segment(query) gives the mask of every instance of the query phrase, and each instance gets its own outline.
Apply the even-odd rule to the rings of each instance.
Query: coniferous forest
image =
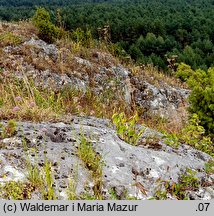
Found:
[[[61,14],[64,27],[68,30],[74,30],[78,28],[91,30],[94,38],[99,38],[98,29],[105,26],[109,26],[110,41],[117,44],[120,49],[125,51],[122,55],[130,55],[138,64],[152,64],[167,72],[167,59],[172,56],[176,56],[176,62],[183,62],[189,65],[194,69],[201,68],[205,70],[213,65],[214,59],[214,0],[118,0],[62,0],[37,0],[33,1],[29,0],[0,0],[0,19],[8,21],[31,18],[38,6],[45,6],[50,12],[54,23],[57,19],[57,9],[60,9]]]

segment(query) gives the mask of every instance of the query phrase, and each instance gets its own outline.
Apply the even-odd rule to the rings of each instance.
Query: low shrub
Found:
[[[39,35],[39,38],[47,42],[48,43],[52,43],[57,39],[61,38],[65,33],[66,32],[62,29],[54,25],[51,21],[50,15],[48,11],[46,9],[42,8],[38,8],[35,14],[32,19],[34,24],[37,28],[39,32],[38,37]]]

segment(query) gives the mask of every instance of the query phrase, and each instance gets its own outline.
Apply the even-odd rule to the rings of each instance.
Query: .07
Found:
[[[208,206],[209,208],[210,203],[199,203],[198,205],[198,209],[195,211],[208,211]]]

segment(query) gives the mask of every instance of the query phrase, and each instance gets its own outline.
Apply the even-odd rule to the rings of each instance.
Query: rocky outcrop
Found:
[[[161,135],[147,128],[143,135],[144,139],[153,136],[160,137],[155,141],[155,145],[143,145],[133,146],[125,142],[119,138],[108,120],[89,117],[73,117],[69,123],[50,123],[46,122],[40,123],[18,122],[18,130],[16,135],[12,137],[0,140],[1,147],[0,150],[0,182],[4,183],[11,180],[22,181],[26,181],[27,171],[26,158],[28,158],[33,166],[44,167],[45,158],[52,163],[51,172],[54,179],[54,185],[58,199],[67,199],[66,192],[68,185],[69,179],[77,173],[78,174],[76,180],[77,184],[76,193],[79,195],[86,191],[92,195],[94,183],[89,170],[84,164],[77,154],[82,135],[85,137],[93,144],[94,151],[100,156],[103,163],[103,169],[102,178],[103,184],[102,193],[105,199],[111,199],[111,191],[113,190],[118,199],[125,199],[128,197],[134,197],[140,199],[147,199],[154,197],[160,185],[160,180],[166,180],[172,183],[176,183],[187,168],[196,171],[196,176],[201,183],[199,188],[192,190],[189,187],[189,199],[196,199],[209,200],[214,198],[213,181],[214,183],[214,175],[208,174],[204,171],[205,165],[211,158],[209,155],[194,149],[189,146],[182,145],[177,149],[165,145]],[[40,199],[42,195],[35,191],[32,195],[32,199]],[[174,199],[176,198],[167,193],[168,199]]]
[[[190,91],[185,89],[175,88],[174,88],[170,86],[163,86],[159,88],[155,87],[157,86],[152,85],[146,81],[140,80],[139,78],[133,77],[132,77],[130,81],[135,88],[134,92],[133,90],[133,95],[135,103],[140,107],[146,111],[144,112],[150,112],[153,114],[159,115],[163,117],[169,118],[176,114],[179,108],[179,107],[188,105],[187,104],[187,99],[189,95]]]
[[[2,62],[0,60],[0,66],[2,65],[4,76],[11,76],[11,69],[13,69],[13,75],[21,79],[27,77],[33,80],[36,85],[45,88],[51,88],[55,91],[67,87],[80,90],[84,92],[89,89],[98,95],[102,94],[104,92],[112,93],[116,99],[121,97],[127,102],[127,106],[131,106],[136,105],[144,111],[144,115],[149,114],[161,116],[167,118],[172,118],[177,116],[179,107],[186,106],[186,99],[189,94],[188,90],[178,88],[174,88],[166,84],[159,87],[157,87],[151,84],[142,77],[137,77],[121,65],[115,62],[112,57],[107,54],[96,52],[92,55],[92,60],[90,61],[73,55],[69,49],[59,49],[56,45],[44,43],[46,42],[32,38],[18,46],[8,46],[3,49],[3,51],[8,58]]]

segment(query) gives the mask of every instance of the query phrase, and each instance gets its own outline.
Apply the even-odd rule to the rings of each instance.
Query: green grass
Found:
[[[81,138],[80,143],[78,150],[78,156],[83,162],[85,166],[90,172],[93,179],[94,184],[94,188],[93,188],[96,199],[103,199],[102,192],[103,183],[102,178],[102,169],[103,165],[101,156],[96,153],[91,142],[84,136],[82,134]]]

